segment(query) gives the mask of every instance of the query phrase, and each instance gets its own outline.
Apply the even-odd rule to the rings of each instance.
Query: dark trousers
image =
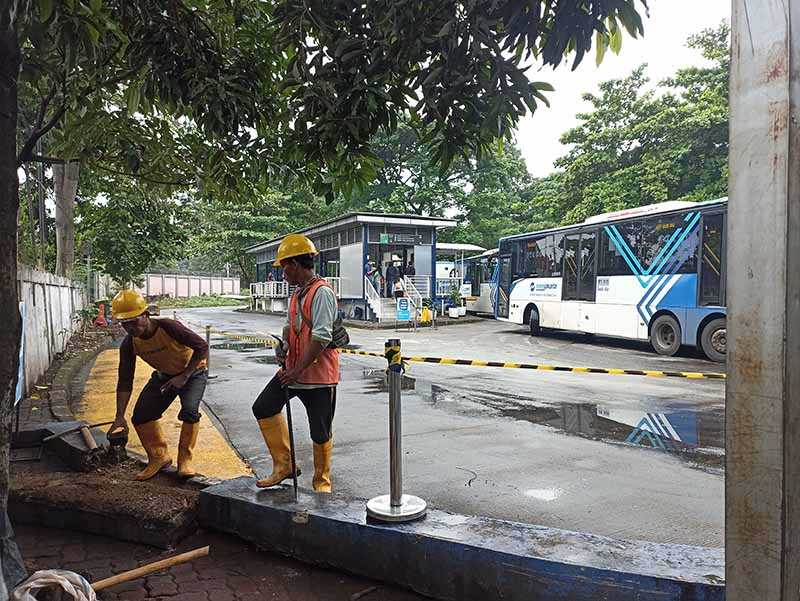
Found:
[[[332,435],[332,423],[334,415],[336,402],[336,386],[311,389],[298,389],[288,388],[289,399],[298,397],[306,409],[312,441],[318,444],[322,444],[328,441]],[[258,396],[252,407],[253,415],[259,420],[276,415],[282,411],[286,401],[285,393],[282,385],[276,375],[267,385]]]
[[[154,371],[150,379],[141,392],[134,407],[132,418],[132,424],[137,425],[160,419],[163,414],[176,397],[180,396],[181,409],[177,417],[181,422],[196,423],[201,419],[199,408],[207,383],[208,375],[206,368],[202,368],[194,373],[180,390],[170,388],[162,393],[160,388],[173,376]]]

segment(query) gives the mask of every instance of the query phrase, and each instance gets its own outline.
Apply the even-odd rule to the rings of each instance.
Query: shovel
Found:
[[[295,448],[293,429],[293,425],[289,391],[288,386],[283,386],[285,404],[287,415],[287,420],[289,435],[290,451],[292,475],[294,498],[296,503],[298,500],[298,493],[297,472]],[[279,336],[272,334],[273,338],[277,339],[278,347],[282,349],[283,340]],[[281,369],[285,369],[285,362],[279,361]]]

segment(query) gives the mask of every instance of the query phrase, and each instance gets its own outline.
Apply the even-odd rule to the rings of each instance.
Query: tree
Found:
[[[467,172],[465,178],[471,189],[465,194],[459,204],[459,226],[452,233],[446,232],[444,239],[451,238],[455,241],[478,244],[487,248],[495,248],[500,237],[518,232],[520,225],[520,212],[524,210],[526,197],[525,190],[530,179],[526,166],[517,147],[509,143],[492,152],[484,154]]]
[[[712,66],[680,69],[675,76],[662,82],[656,90],[647,90],[646,66],[639,67],[627,78],[601,83],[599,95],[585,94],[584,98],[591,103],[593,111],[578,115],[582,123],[562,136],[562,142],[573,146],[568,153],[556,161],[556,166],[563,169],[561,193],[553,199],[565,223],[574,223],[594,214],[669,200],[705,200],[725,196],[727,191],[728,111],[728,26],[724,24],[689,39],[688,45],[701,51]]]
[[[446,167],[462,150],[479,154],[496,138],[509,136],[518,118],[543,100],[547,84],[528,82],[523,61],[535,56],[548,65],[557,65],[571,52],[577,65],[591,47],[617,49],[623,27],[633,36],[643,31],[636,0],[584,0],[568,3],[519,0],[419,0],[410,5],[392,0],[325,2],[290,0],[229,2],[225,0],[185,1],[63,0],[9,0],[0,5],[0,140],[0,213],[16,216],[19,207],[17,167],[33,158],[36,142],[68,118],[78,119],[84,107],[104,107],[109,95],[123,91],[129,113],[158,113],[185,118],[195,133],[218,147],[207,163],[225,171],[225,178],[204,178],[203,187],[211,188],[240,181],[265,181],[287,173],[313,180],[316,192],[351,191],[373,178],[376,162],[368,141],[380,130],[393,131],[404,113],[412,113],[428,133],[424,141],[434,146],[434,161]],[[0,513],[4,510],[7,490],[7,429],[16,374],[20,319],[14,311],[0,338],[0,486]],[[15,307],[16,221],[6,219],[0,231],[0,305]],[[30,130],[21,135],[17,153],[18,79],[25,81],[42,82],[46,91]],[[65,129],[64,149],[80,147],[81,129]],[[65,151],[59,158],[78,158]]]
[[[78,226],[79,239],[91,243],[92,263],[123,287],[133,283],[140,283],[142,274],[148,266],[166,257],[181,256],[186,241],[185,228],[180,222],[182,204],[176,199],[162,199],[134,185],[126,189],[119,189],[112,197],[81,203],[80,209],[81,217]]]

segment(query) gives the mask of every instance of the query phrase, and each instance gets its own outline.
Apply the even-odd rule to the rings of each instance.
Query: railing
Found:
[[[462,278],[442,278],[436,280],[436,297],[442,297],[449,296],[453,287],[457,290],[460,290],[463,281]]]
[[[419,290],[418,290],[413,281],[410,277],[407,276],[403,278],[403,285],[406,294],[414,308],[415,315],[419,315],[422,309],[423,299],[424,298]]]
[[[289,294],[289,286],[287,282],[283,281],[272,281],[268,282],[261,282],[251,283],[250,288],[250,293],[251,297],[266,298],[288,298]]]
[[[422,298],[429,298],[431,289],[431,278],[428,276],[406,276],[405,279],[411,282]]]
[[[333,290],[337,298],[341,298],[341,277],[326,277],[325,279]]]
[[[381,320],[382,314],[382,299],[380,295],[376,290],[369,278],[365,276],[364,279],[364,287],[367,300],[369,304],[379,321]]]

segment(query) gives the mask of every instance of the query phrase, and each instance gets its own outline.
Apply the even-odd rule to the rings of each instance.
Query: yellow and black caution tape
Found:
[[[517,369],[569,373],[586,373],[597,374],[638,376],[664,378],[707,379],[723,380],[727,378],[726,374],[713,372],[696,372],[649,370],[617,369],[613,368],[579,367],[481,360],[477,359],[462,359],[438,357],[407,356],[397,359],[397,361],[430,364]],[[256,336],[235,334],[211,328],[211,332],[238,340],[262,344],[266,346],[275,347],[277,343],[275,339]],[[374,352],[351,349],[339,349],[342,354],[373,357],[386,359],[391,361],[390,353],[395,347],[387,348],[385,353]],[[398,349],[397,356],[401,357]]]
[[[418,363],[501,368],[574,373],[586,373],[616,375],[625,375],[655,377],[667,377],[693,379],[726,379],[726,374],[722,373],[690,372],[651,370],[642,370],[603,368],[560,366],[544,364],[535,364],[478,360],[412,356],[406,356],[403,361]]]

